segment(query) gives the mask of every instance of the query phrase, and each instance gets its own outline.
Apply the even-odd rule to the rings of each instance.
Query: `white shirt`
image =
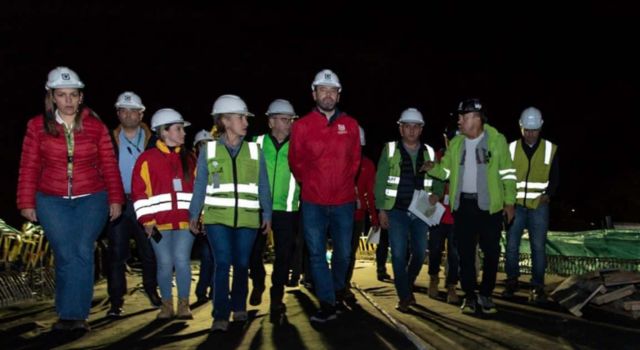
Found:
[[[467,193],[477,193],[477,169],[476,148],[480,141],[484,135],[484,132],[474,139],[465,138],[465,149],[464,170],[462,182],[462,192]]]

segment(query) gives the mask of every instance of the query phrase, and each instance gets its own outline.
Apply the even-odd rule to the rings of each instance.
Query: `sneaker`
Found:
[[[243,322],[248,320],[248,315],[247,311],[234,311],[232,315],[232,320],[235,322]]]
[[[328,321],[334,320],[337,318],[335,306],[327,304],[322,304],[320,309],[319,309],[315,315],[311,316],[310,320],[314,322],[323,323],[327,322]]]
[[[477,303],[475,295],[473,296],[466,296],[461,307],[461,312],[464,314],[474,314],[476,313]]]
[[[504,298],[513,298],[515,294],[515,293],[518,289],[518,280],[516,279],[507,279],[505,284],[505,288],[502,293],[501,296]]]
[[[377,275],[377,279],[380,281],[386,281],[391,279],[391,277],[388,273],[384,272],[378,272]]]
[[[493,314],[497,313],[497,311],[496,306],[491,297],[484,296],[482,295],[478,295],[478,303],[483,314]]]
[[[547,303],[547,297],[543,287],[535,287],[537,288],[533,288],[530,292],[529,298],[529,302],[531,302],[537,304],[543,304]]]
[[[123,316],[124,312],[122,307],[118,306],[112,305],[108,311],[106,315],[107,317],[114,318],[119,318]]]
[[[228,330],[229,322],[228,320],[214,320],[212,324],[211,331],[214,332],[225,332]]]
[[[250,295],[249,301],[250,305],[255,306],[260,305],[262,300],[262,295],[265,289],[265,287],[263,286],[253,287],[251,294]]]

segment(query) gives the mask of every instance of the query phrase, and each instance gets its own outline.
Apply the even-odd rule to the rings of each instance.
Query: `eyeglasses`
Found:
[[[280,122],[288,124],[293,122],[294,120],[294,118],[280,117],[272,117],[271,119],[276,121],[280,121]]]

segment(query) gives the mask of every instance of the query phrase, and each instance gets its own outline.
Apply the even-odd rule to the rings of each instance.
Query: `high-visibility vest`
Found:
[[[207,142],[207,163],[209,175],[205,198],[204,217],[204,224],[221,224],[235,228],[239,227],[256,228],[260,227],[259,212],[260,208],[258,187],[260,168],[258,145],[254,142],[243,142],[235,159],[232,158],[224,144],[217,141]]]
[[[397,193],[397,188],[400,183],[401,167],[401,155],[398,149],[398,142],[388,142],[383,152],[386,152],[388,158],[389,174],[386,182],[385,193],[384,210],[391,210],[395,204]],[[435,154],[434,150],[431,146],[424,144],[426,149],[424,153],[424,161],[435,161]],[[434,181],[425,174],[424,183],[424,190],[431,195],[431,188]]]
[[[285,142],[278,150],[272,140],[268,135],[260,135],[254,140],[262,149],[266,164],[273,204],[273,210],[291,212],[299,210],[299,193],[300,189],[289,167],[288,159],[289,141]]]
[[[539,197],[547,190],[549,183],[549,174],[553,158],[558,147],[547,140],[541,139],[538,147],[530,160],[524,151],[521,140],[510,143],[509,149],[516,173],[517,180],[516,187],[517,191],[516,196],[516,203],[525,207],[533,209],[537,208],[539,204]]]

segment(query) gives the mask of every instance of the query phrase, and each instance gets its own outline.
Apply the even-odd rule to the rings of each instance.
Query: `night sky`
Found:
[[[308,5],[192,5],[187,2],[157,2],[153,7],[115,2],[48,1],[44,6],[33,0],[0,4],[0,101],[4,110],[1,161],[4,167],[0,192],[0,217],[16,227],[22,222],[15,207],[15,191],[22,140],[28,119],[42,112],[46,74],[56,66],[68,66],[77,72],[85,84],[85,103],[96,111],[110,128],[118,125],[113,105],[119,93],[129,89],[139,94],[147,108],[145,122],[158,108],[177,108],[193,125],[188,131],[187,144],[198,130],[212,127],[211,106],[219,94],[232,93],[242,97],[257,117],[250,120],[250,135],[266,132],[266,107],[276,97],[290,100],[300,115],[314,107],[309,87],[316,72],[329,67],[339,76],[344,87],[339,107],[356,118],[368,133],[365,154],[377,161],[384,142],[398,138],[396,122],[402,110],[411,106],[420,109],[427,120],[422,140],[438,148],[442,145],[441,133],[459,99],[474,96],[481,98],[488,111],[489,122],[506,135],[509,141],[519,137],[518,120],[521,111],[532,104],[542,111],[544,120],[543,136],[558,144],[561,163],[561,189],[552,204],[552,229],[576,229],[599,228],[605,215],[611,215],[614,221],[640,221],[640,188],[637,135],[640,101],[637,10],[590,4],[582,7],[529,5],[507,6],[425,5],[429,8],[360,6],[318,2]]]

